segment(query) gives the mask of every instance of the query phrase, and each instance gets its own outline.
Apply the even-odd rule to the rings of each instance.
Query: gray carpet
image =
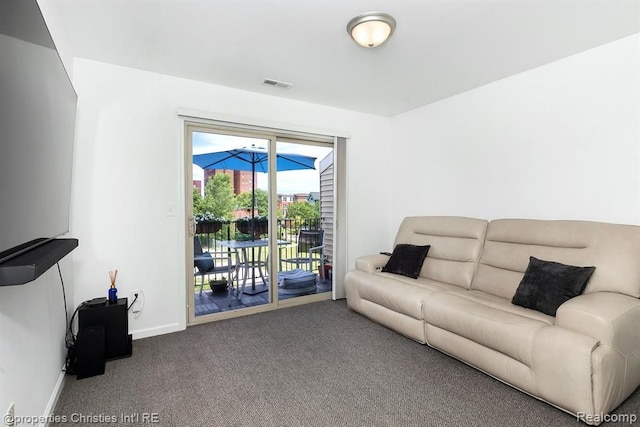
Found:
[[[144,413],[153,413],[161,426],[474,426],[501,425],[540,426],[584,425],[571,416],[499,382],[456,360],[426,346],[418,344],[349,310],[344,301],[325,301],[297,307],[191,327],[187,331],[133,341],[133,357],[107,362],[105,375],[79,380],[68,376],[54,414],[71,418],[74,414],[109,417],[118,422],[110,425],[153,425],[143,421]],[[640,414],[640,395],[636,391],[615,413]],[[74,425],[101,425],[90,418]]]

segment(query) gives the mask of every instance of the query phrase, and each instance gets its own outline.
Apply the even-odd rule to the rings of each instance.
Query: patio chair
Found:
[[[313,263],[318,263],[322,268],[324,264],[324,230],[300,230],[298,234],[296,256],[292,258],[283,258],[282,254],[282,250],[287,248],[281,248],[280,253],[280,271],[283,271],[283,264],[295,265],[296,269],[304,268],[306,271],[315,272]]]
[[[194,283],[197,287],[197,278],[201,276],[200,291],[201,295],[205,281],[205,276],[221,274],[226,272],[228,279],[228,286],[232,286],[233,280],[233,275],[236,271],[237,265],[233,264],[230,251],[203,252],[199,238],[194,235]]]

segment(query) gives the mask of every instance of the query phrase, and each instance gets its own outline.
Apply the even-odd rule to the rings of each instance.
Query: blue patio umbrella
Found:
[[[204,169],[218,169],[235,170],[268,173],[268,155],[266,149],[257,147],[253,145],[249,148],[241,148],[202,154],[193,155],[193,163]],[[276,158],[276,165],[277,171],[301,170],[308,169],[314,170],[316,158],[304,155],[284,153],[277,153]]]
[[[268,154],[266,149],[257,147],[253,144],[251,147],[240,148],[208,153],[193,155],[193,163],[198,166],[204,169],[220,169],[246,171],[252,171],[252,180],[255,179],[255,172],[268,173]],[[276,167],[277,171],[303,170],[307,169],[315,170],[315,157],[297,154],[283,153],[276,153]],[[252,181],[252,218],[254,214],[255,202],[255,182]]]

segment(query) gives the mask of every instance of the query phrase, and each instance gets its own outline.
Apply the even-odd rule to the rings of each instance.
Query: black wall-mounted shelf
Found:
[[[0,286],[19,285],[35,280],[52,266],[78,246],[78,239],[68,239],[54,239],[33,249],[0,264]]]

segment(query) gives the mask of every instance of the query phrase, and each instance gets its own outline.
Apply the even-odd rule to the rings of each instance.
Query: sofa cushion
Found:
[[[637,255],[640,251],[640,226],[611,224],[583,221],[511,219],[499,219],[490,222],[478,266],[473,278],[471,289],[479,290],[508,299],[512,299],[528,265],[530,255],[540,259],[552,260],[570,265],[597,265],[597,270],[590,278],[584,293],[597,292],[619,292],[636,298],[640,297],[640,263],[636,262]],[[428,257],[434,256],[432,249]],[[431,242],[434,248],[437,242]]]
[[[468,289],[478,262],[488,222],[484,220],[462,217],[427,216],[428,217],[406,217],[402,222],[395,239],[394,244],[405,243],[417,245],[431,245],[428,255],[420,272],[419,276],[439,282],[444,282]]]
[[[582,294],[592,273],[595,271],[595,267],[583,267],[573,266],[551,261],[539,260],[531,255],[529,264],[512,300],[514,304],[542,312],[554,317],[559,306],[570,299]]]
[[[417,279],[411,279],[404,276],[396,275],[388,273],[377,273],[379,274],[370,275],[364,280],[359,280],[357,285],[359,297],[364,300],[369,301],[393,311],[397,312],[415,319],[422,320],[422,310],[423,300],[431,294],[441,291],[459,289],[462,293],[464,290],[456,286],[434,281],[420,277]]]
[[[503,298],[494,296],[481,291],[468,290],[470,291],[458,292],[457,295],[485,305],[491,307],[517,315],[529,318],[533,320],[540,321],[548,325],[552,325],[556,324],[556,318],[535,310],[512,304],[511,301]]]
[[[392,254],[387,263],[382,269],[382,272],[398,274],[416,279],[419,275],[421,269],[431,245],[397,244],[394,249]]]
[[[475,299],[468,291],[459,293],[445,292],[440,292],[429,295],[423,302],[423,315],[426,323],[453,333],[504,354],[531,367],[532,344],[537,330],[546,326],[550,326],[548,322],[524,316],[492,306],[487,305]]]

